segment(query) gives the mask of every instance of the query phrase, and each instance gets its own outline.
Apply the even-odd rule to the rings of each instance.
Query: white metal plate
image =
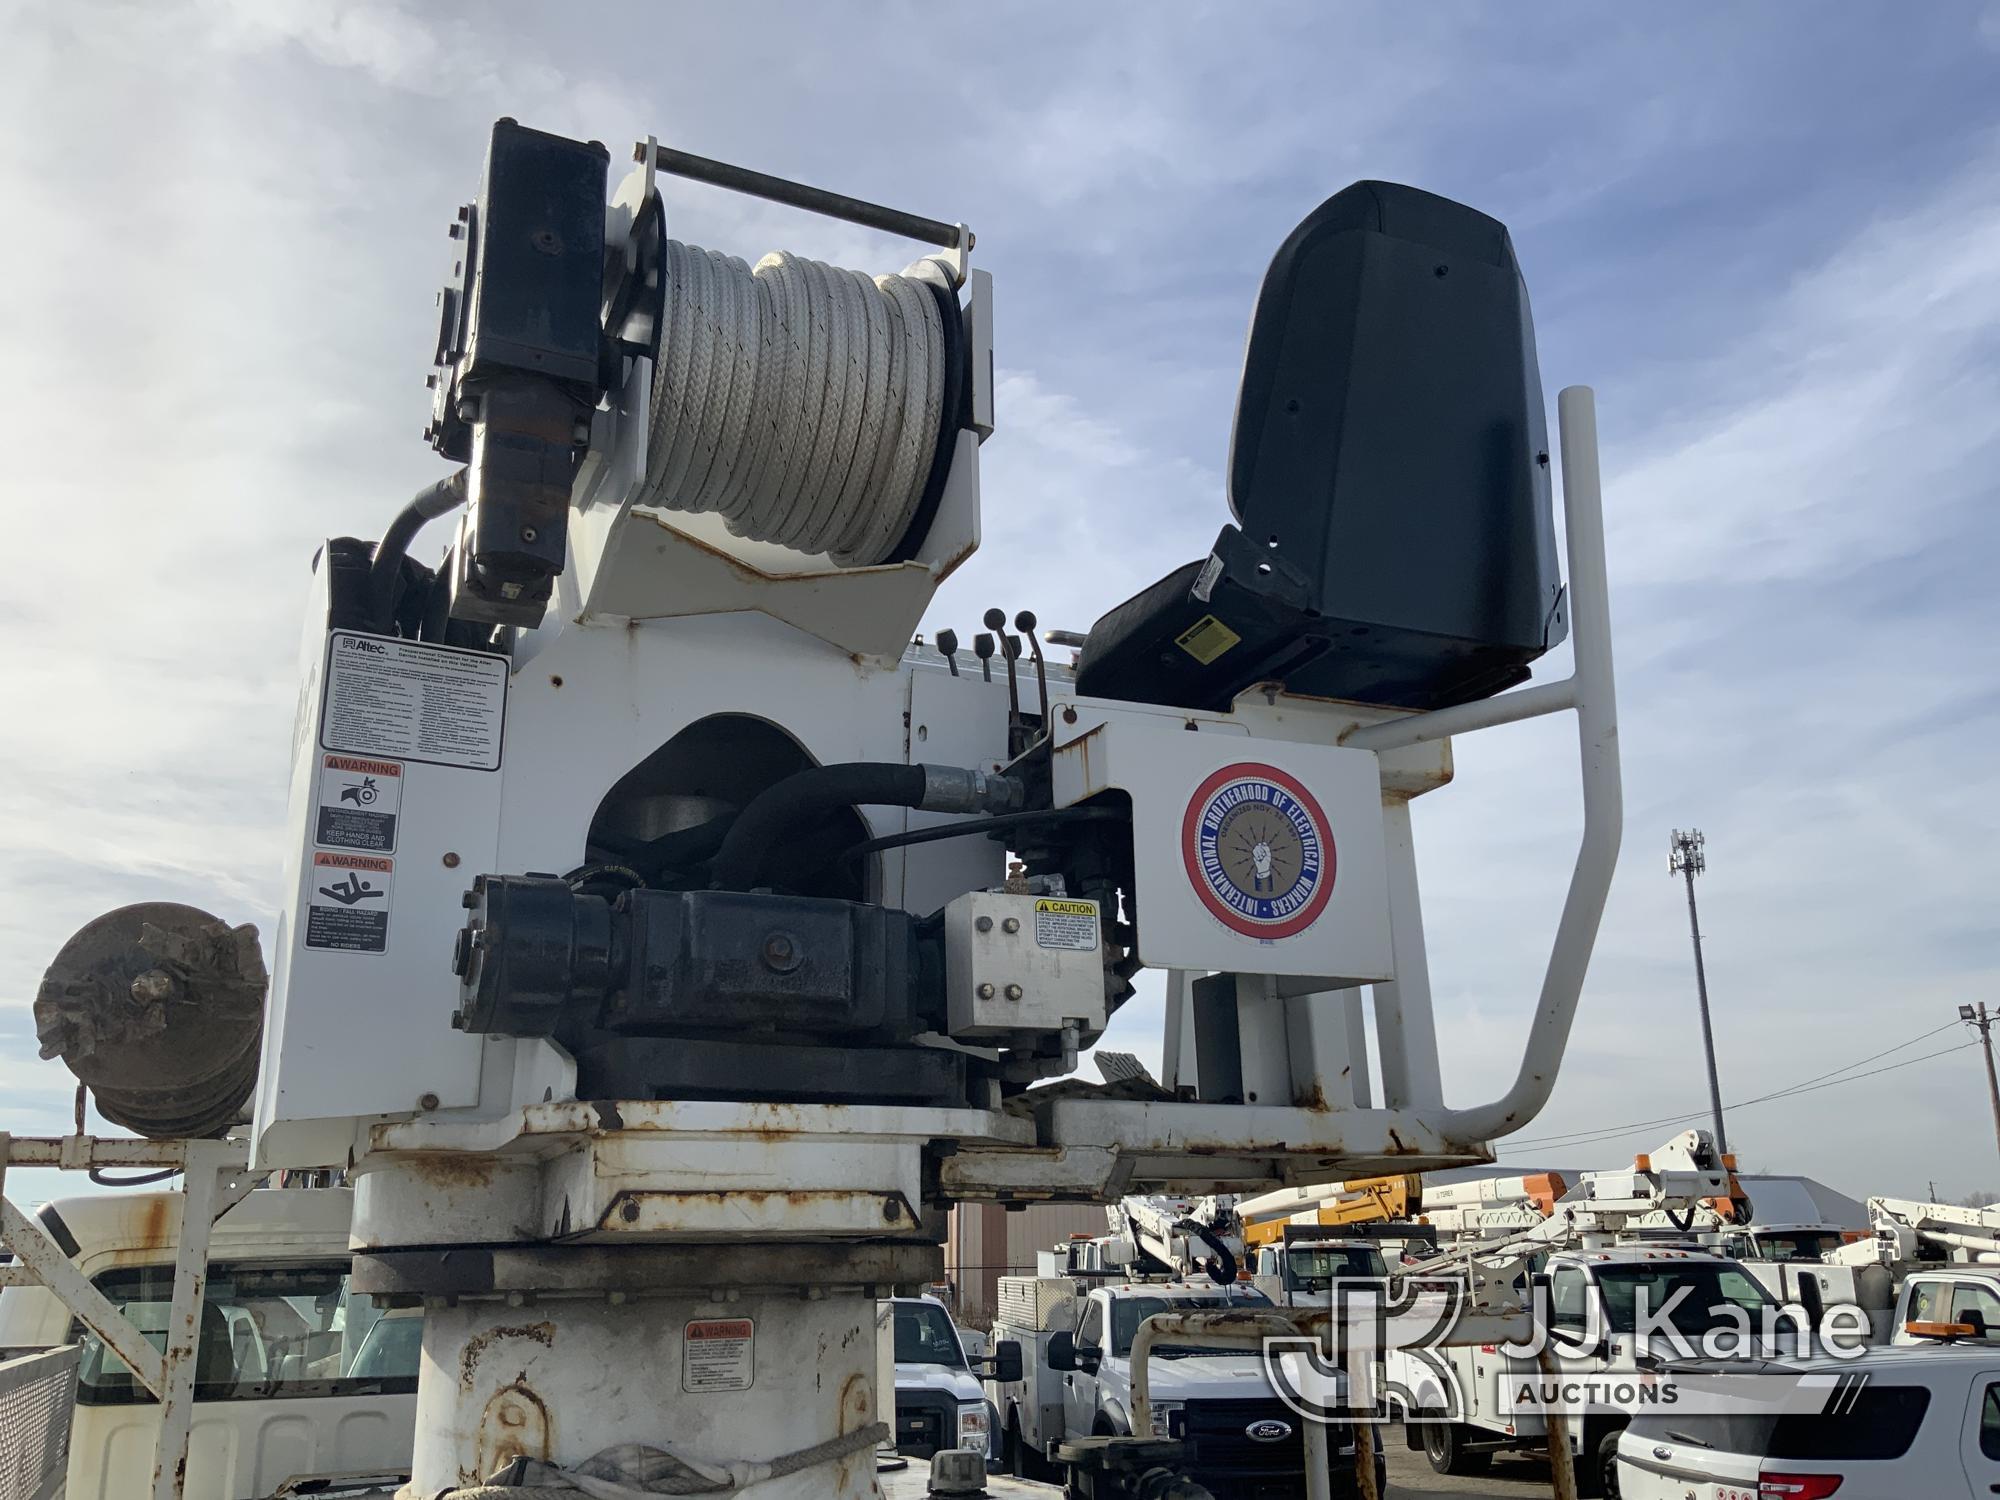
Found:
[[[1212,732],[1200,718],[1093,703],[1082,733],[1058,747],[1053,768],[1055,803],[1067,807],[1114,788],[1132,796],[1139,952],[1146,965],[1163,968],[1325,978],[1329,988],[1394,978],[1381,791],[1376,757],[1365,751]]]

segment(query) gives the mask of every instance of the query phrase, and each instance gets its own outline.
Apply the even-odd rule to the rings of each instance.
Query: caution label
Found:
[[[321,846],[384,853],[394,853],[403,774],[401,762],[327,753],[322,755],[314,842]]]
[[[1209,664],[1240,643],[1241,637],[1213,615],[1207,615],[1177,637],[1175,642],[1178,647],[1203,665]]]
[[[1096,951],[1100,946],[1097,908],[1093,902],[1040,897],[1035,904],[1035,940],[1040,947],[1075,951]]]
[[[393,859],[373,855],[316,851],[313,856],[304,943],[307,948],[354,952],[383,952],[386,948],[390,899],[394,870]]]
[[[489,771],[500,767],[508,670],[504,657],[346,631],[335,631],[330,635],[321,726],[321,747],[328,751]]]
[[[731,1392],[751,1389],[754,1379],[754,1321],[749,1319],[695,1320],[684,1325],[682,1388],[688,1392]]]

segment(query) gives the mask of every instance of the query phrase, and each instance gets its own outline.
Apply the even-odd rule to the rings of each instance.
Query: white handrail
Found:
[[[1622,789],[1594,393],[1586,386],[1563,389],[1558,399],[1573,658],[1571,677],[1492,698],[1357,729],[1343,740],[1348,746],[1383,751],[1573,708],[1577,717],[1584,818],[1580,847],[1542,983],[1537,1010],[1517,1078],[1504,1096],[1479,1107],[1445,1111],[1435,1119],[1441,1134],[1484,1142],[1520,1129],[1533,1121],[1550,1096],[1565,1050],[1616,864],[1622,836]]]

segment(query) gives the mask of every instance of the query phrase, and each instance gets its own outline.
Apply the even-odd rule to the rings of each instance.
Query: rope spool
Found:
[[[663,246],[665,305],[650,421],[648,469],[642,503],[676,511],[718,514],[733,534],[858,566],[907,559],[928,529],[962,417],[964,344],[958,304],[948,272],[936,259],[921,260],[901,274],[874,277],[778,251],[751,268],[740,259],[668,239]]]

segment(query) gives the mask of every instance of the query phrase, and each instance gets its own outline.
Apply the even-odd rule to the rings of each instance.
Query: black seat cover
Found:
[[[1423,709],[1488,696],[1526,678],[1530,664],[1566,633],[1555,556],[1546,428],[1527,297],[1505,226],[1465,206],[1407,186],[1362,181],[1327,200],[1291,233],[1267,270],[1252,322],[1229,460],[1230,503],[1239,525],[1225,527],[1208,557],[1183,567],[1098,620],[1079,655],[1078,690],[1093,696],[1219,709],[1252,683],[1276,681],[1296,693]]]

